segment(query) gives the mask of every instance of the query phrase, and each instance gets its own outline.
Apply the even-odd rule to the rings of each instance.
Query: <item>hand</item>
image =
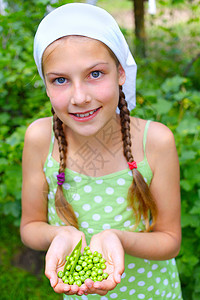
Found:
[[[107,267],[105,271],[109,274],[107,279],[100,282],[94,282],[88,278],[85,282],[86,287],[87,285],[88,290],[88,294],[90,293],[94,294],[95,293],[102,295],[105,295],[108,291],[113,290],[116,286],[121,280],[121,276],[124,271],[124,250],[122,246],[121,242],[118,236],[114,230],[110,229],[111,230],[105,230],[100,233],[93,236],[90,243],[90,248],[92,252],[96,251],[100,252],[105,259]]]
[[[60,227],[62,228],[60,230],[53,240],[47,252],[46,257],[45,274],[50,281],[50,283],[56,293],[65,293],[69,295],[77,294],[79,287],[75,285],[64,284],[62,280],[57,276],[58,271],[63,271],[66,260],[66,256],[71,254],[74,248],[82,237],[82,251],[86,245],[85,235],[82,232],[71,226]],[[81,289],[85,292],[87,288],[86,286]]]

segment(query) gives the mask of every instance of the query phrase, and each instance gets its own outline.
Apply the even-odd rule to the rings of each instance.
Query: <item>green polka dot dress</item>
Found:
[[[70,170],[66,168],[66,181],[63,185],[64,194],[73,207],[78,219],[80,230],[84,232],[86,237],[87,243],[89,245],[91,237],[95,234],[105,229],[114,228],[121,230],[130,230],[134,225],[134,219],[132,215],[132,211],[127,205],[126,198],[128,189],[132,181],[132,172],[128,169],[100,177],[89,177]],[[125,254],[125,270],[122,276],[121,283],[113,290],[108,293],[104,296],[95,295],[69,296],[64,295],[64,299],[73,300],[88,299],[99,300],[116,299],[120,300],[143,299],[153,300],[172,299],[182,299],[179,279],[175,259],[163,261],[154,261],[138,258]],[[48,218],[49,224],[60,226],[64,225],[57,215],[54,202],[54,199],[57,187],[57,177],[59,166],[58,162],[54,160],[51,154],[53,148],[54,136],[53,134],[48,157],[45,163],[44,170],[49,185],[48,202]],[[149,122],[147,122],[145,129],[143,142],[144,150],[144,160],[138,164],[138,168],[147,183],[150,184],[152,177],[152,173],[145,154],[145,149],[146,139]],[[144,225],[142,221],[136,231],[144,230]]]

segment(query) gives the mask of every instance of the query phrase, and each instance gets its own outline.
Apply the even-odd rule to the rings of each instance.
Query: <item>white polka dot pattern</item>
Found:
[[[116,173],[94,179],[66,169],[66,181],[63,185],[63,189],[65,197],[72,206],[78,219],[80,230],[84,232],[88,245],[92,236],[100,231],[112,228],[123,230],[130,230],[134,225],[134,220],[131,207],[127,207],[127,191],[132,182],[132,172],[127,169]],[[121,283],[117,285],[115,289],[109,292],[104,296],[96,295],[83,295],[78,297],[75,295],[68,296],[64,294],[64,299],[69,300],[73,300],[77,299],[81,300],[105,300],[116,299],[121,300],[144,299],[153,300],[176,299],[182,299],[179,280],[175,260],[160,261],[153,261],[136,258],[125,254],[125,271],[121,277]],[[60,226],[65,224],[58,218],[56,211],[54,201],[57,185],[58,164],[52,158],[50,153],[44,166],[44,171],[49,185],[48,202],[48,219],[50,224]],[[151,175],[146,167],[142,169],[143,165],[138,164],[138,169],[145,178],[145,181],[149,184],[151,180]],[[138,226],[137,231],[145,230],[142,222]]]

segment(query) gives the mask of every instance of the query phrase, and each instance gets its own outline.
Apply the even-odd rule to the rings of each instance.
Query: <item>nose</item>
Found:
[[[74,105],[85,105],[83,104],[87,103],[91,102],[91,98],[92,99],[87,89],[83,84],[79,83],[74,83],[76,84],[73,84],[72,90],[71,103]]]

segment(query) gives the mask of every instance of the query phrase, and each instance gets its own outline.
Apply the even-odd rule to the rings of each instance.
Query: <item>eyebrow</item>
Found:
[[[86,71],[87,71],[94,68],[99,65],[108,65],[108,63],[104,62],[97,62],[99,63],[94,63],[96,64],[89,66],[91,67],[86,68],[85,72]],[[51,72],[44,74],[47,76],[51,75],[62,76],[64,75],[64,72]]]

